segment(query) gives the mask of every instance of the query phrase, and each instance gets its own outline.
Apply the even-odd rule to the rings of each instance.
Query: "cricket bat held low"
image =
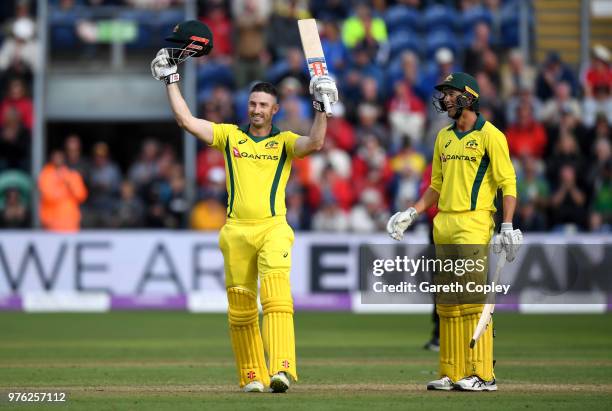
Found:
[[[473,349],[477,341],[489,325],[491,321],[492,315],[494,311],[495,305],[494,303],[487,303],[484,307],[473,335],[470,342],[469,346]],[[500,254],[499,259],[496,266],[496,270],[493,277],[493,282],[497,283],[499,279],[504,266],[506,261],[506,255],[503,250]]]

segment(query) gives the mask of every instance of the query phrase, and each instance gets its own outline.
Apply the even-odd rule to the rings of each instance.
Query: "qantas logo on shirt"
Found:
[[[444,162],[452,160],[458,160],[469,161],[473,162],[477,161],[475,156],[469,156],[452,154],[446,155],[441,153],[440,158],[441,162]]]
[[[279,156],[275,155],[263,154],[255,154],[249,153],[242,151],[243,152],[240,151],[235,147],[232,148],[233,154],[233,156],[237,158],[247,158],[257,160],[278,160]]]

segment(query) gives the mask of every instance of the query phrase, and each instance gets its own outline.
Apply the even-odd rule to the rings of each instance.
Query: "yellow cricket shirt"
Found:
[[[291,162],[295,155],[294,148],[298,135],[289,131],[280,132],[274,125],[269,135],[264,137],[254,137],[249,132],[249,125],[241,127],[231,124],[213,124],[213,142],[211,146],[223,152],[225,157],[226,183],[228,194],[227,216],[231,218],[242,219],[261,219],[273,216],[281,216],[286,214],[285,195],[285,189],[291,170]]]
[[[479,114],[473,129],[463,133],[457,130],[456,123],[442,130],[438,133],[434,147],[431,187],[441,194],[437,205],[441,211],[458,212],[477,210],[486,210],[495,211],[494,201],[498,187],[502,189],[503,195],[508,195],[516,197],[516,174],[510,159],[507,142],[504,134]]]

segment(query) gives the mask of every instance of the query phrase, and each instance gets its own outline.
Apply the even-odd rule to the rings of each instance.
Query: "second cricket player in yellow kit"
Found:
[[[487,249],[494,231],[493,215],[496,210],[494,202],[498,188],[503,192],[503,222],[500,233],[500,241],[508,261],[512,261],[522,240],[521,231],[512,229],[512,219],[516,204],[516,175],[510,159],[506,138],[499,130],[478,112],[479,89],[476,80],[466,73],[457,72],[450,75],[435,88],[441,93],[434,102],[439,111],[446,112],[456,122],[439,131],[434,147],[431,185],[415,205],[404,212],[398,212],[390,218],[387,229],[392,238],[401,240],[404,232],[424,210],[437,203],[439,211],[433,222],[433,231],[437,254],[447,245],[463,245],[462,251],[469,259],[468,247]],[[497,390],[493,369],[493,357],[492,324],[482,335],[474,349],[469,348],[469,342],[483,309],[483,303],[474,304],[464,301],[458,304],[441,303],[439,298],[436,306],[440,321],[440,379],[432,381],[426,387],[432,390],[447,390],[492,391]],[[486,271],[471,273],[482,282],[486,281]]]

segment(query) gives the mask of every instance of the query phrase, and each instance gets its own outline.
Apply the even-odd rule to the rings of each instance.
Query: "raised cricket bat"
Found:
[[[298,26],[304,53],[311,78],[315,76],[324,75],[328,75],[328,71],[324,54],[322,48],[317,26],[315,19],[302,19],[298,21]],[[327,117],[331,117],[332,114],[330,101],[328,96],[323,93],[323,101],[324,107]]]
[[[495,304],[491,303],[486,303],[480,316],[480,317],[469,345],[471,349],[473,349],[477,341],[489,325],[494,311]],[[493,278],[493,282],[497,283],[499,279],[504,266],[506,261],[506,255],[503,250],[500,254],[499,259],[496,266],[496,270]]]

